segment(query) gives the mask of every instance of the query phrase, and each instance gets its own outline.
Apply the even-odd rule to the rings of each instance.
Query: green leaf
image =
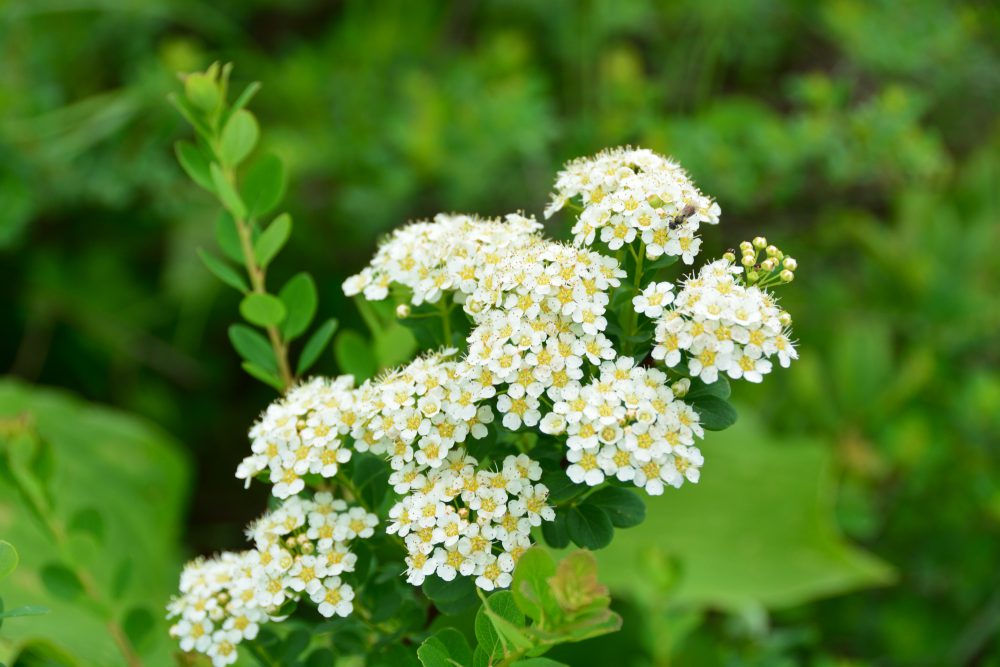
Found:
[[[691,400],[697,399],[706,396],[714,396],[723,399],[728,399],[731,394],[731,384],[725,376],[720,374],[715,382],[710,384],[706,384],[699,378],[692,378],[690,388],[687,394],[684,398]]]
[[[221,101],[221,93],[217,84],[212,77],[204,73],[193,73],[186,76],[184,83],[186,97],[195,108],[205,112],[215,111]]]
[[[286,213],[279,216],[267,227],[254,244],[254,253],[257,261],[261,268],[267,267],[287,241],[290,235],[292,224],[291,217]]]
[[[417,346],[415,337],[406,327],[399,325],[392,325],[382,330],[375,336],[373,350],[379,368],[388,368],[407,362],[416,350]]]
[[[287,341],[293,340],[303,333],[310,325],[317,309],[317,292],[314,281],[309,274],[303,272],[295,275],[283,286],[278,295],[285,306],[287,314],[282,326],[283,337]]]
[[[32,431],[51,454],[55,521],[66,526],[74,514],[63,509],[92,508],[103,517],[103,544],[99,556],[86,569],[104,603],[103,608],[92,603],[89,595],[69,600],[49,589],[53,579],[67,579],[70,591],[78,589],[72,576],[42,570],[59,550],[50,533],[30,513],[24,499],[11,484],[0,481],[0,536],[14,544],[23,557],[17,570],[0,584],[9,611],[28,604],[34,614],[40,605],[52,609],[51,616],[28,615],[5,622],[2,633],[4,646],[1,661],[28,662],[39,646],[53,647],[45,654],[68,658],[42,662],[63,665],[110,665],[122,660],[118,645],[108,630],[108,613],[121,620],[134,606],[160,611],[176,591],[177,577],[183,562],[179,546],[189,486],[186,449],[159,427],[143,419],[71,397],[65,390],[40,389],[9,379],[0,380],[0,420],[17,421],[11,418],[29,415]],[[151,637],[141,655],[144,665],[172,665],[176,645],[167,635],[170,623],[157,611]],[[114,595],[113,582],[125,556],[141,564],[141,583]],[[10,444],[6,433],[0,435],[0,451]]]
[[[258,82],[250,82],[238,97],[230,108],[230,113],[234,113],[244,108],[249,103],[259,90],[262,85]]]
[[[249,212],[249,216],[253,218],[259,218],[271,212],[280,202],[284,194],[286,185],[284,165],[278,157],[272,154],[268,154],[256,161],[249,169],[243,181],[242,192]]]
[[[417,650],[417,655],[423,667],[454,667],[458,665],[464,667],[472,666],[473,652],[466,639],[460,632],[453,628],[444,628],[425,640]]]
[[[560,561],[553,576],[548,579],[552,594],[565,615],[571,618],[585,612],[602,607],[607,607],[610,601],[607,587],[599,582],[597,576],[597,562],[593,554],[588,551],[577,550]]]
[[[432,576],[425,579],[422,589],[425,594],[443,614],[459,614],[468,610],[475,606],[478,602],[475,586],[471,578],[463,577],[457,577],[449,582],[443,580],[436,576]]]
[[[648,516],[643,526],[618,533],[611,547],[598,553],[603,580],[615,591],[652,603],[669,600],[671,604],[712,607],[735,611],[753,606],[782,608],[800,605],[814,599],[893,581],[893,571],[884,563],[846,543],[840,535],[833,515],[833,452],[826,443],[801,437],[775,436],[764,431],[756,421],[745,417],[736,427],[713,436],[712,446],[718,455],[712,458],[712,465],[699,482],[647,500]],[[660,582],[650,564],[670,558],[678,560],[677,575]]]
[[[241,357],[266,372],[273,374],[277,373],[278,368],[273,349],[267,338],[257,331],[245,325],[239,324],[232,324],[228,330],[228,336],[233,346]]]
[[[305,374],[319,358],[323,350],[328,346],[331,339],[338,326],[338,320],[330,318],[326,321],[315,330],[304,346],[299,358],[296,370],[296,374],[300,376]]]
[[[285,307],[280,299],[270,294],[252,293],[244,297],[240,304],[240,314],[249,322],[262,327],[275,326],[282,322],[286,315]]]
[[[256,119],[251,112],[241,109],[230,115],[222,131],[220,142],[220,157],[225,165],[231,168],[239,165],[249,154],[257,143],[259,136],[259,126]]]
[[[566,514],[567,528],[570,539],[579,546],[593,550],[604,548],[610,543],[614,532],[611,520],[606,512],[598,506],[584,504],[569,508]]]
[[[556,600],[551,591],[548,581],[556,572],[556,564],[551,555],[543,548],[536,546],[526,551],[518,561],[514,571],[510,590],[519,609],[543,628],[559,621],[560,609]]]
[[[105,524],[104,519],[98,510],[92,507],[88,507],[76,512],[69,520],[67,527],[70,532],[82,533],[90,536],[99,545],[103,543],[105,536]]]
[[[142,650],[145,644],[150,638],[156,624],[153,614],[147,609],[143,607],[137,607],[129,610],[122,621],[122,627],[131,644],[137,649]]]
[[[9,576],[16,568],[19,561],[19,557],[15,548],[7,541],[0,540],[0,581]]]
[[[56,563],[51,563],[42,567],[40,574],[42,582],[46,589],[52,596],[62,600],[73,601],[83,592],[83,586],[77,574],[64,565]]]
[[[354,376],[359,382],[373,376],[378,369],[376,360],[368,343],[360,334],[352,330],[344,330],[336,339],[334,349],[337,362],[343,372]]]
[[[283,383],[276,374],[269,372],[253,363],[245,360],[242,364],[243,370],[256,379],[276,389],[280,392],[284,392],[285,388]]]
[[[330,667],[336,663],[336,656],[332,649],[323,647],[325,648],[319,648],[311,652],[305,659],[303,663],[303,667]]]
[[[732,426],[737,420],[738,415],[735,409],[728,401],[712,395],[708,395],[689,401],[699,415],[701,426],[707,430],[720,431]]]
[[[518,660],[513,663],[511,667],[569,667],[568,665],[545,657],[535,657]]]
[[[215,188],[210,169],[210,160],[194,144],[184,141],[179,141],[174,145],[177,158],[182,167],[189,177],[198,185],[211,193],[215,194]]]
[[[245,259],[243,253],[242,246],[238,230],[235,222],[231,215],[226,211],[220,211],[215,224],[215,237],[218,244],[224,255],[241,267],[245,266]]]
[[[234,217],[242,220],[246,218],[247,211],[245,206],[234,186],[226,178],[224,173],[219,165],[213,162],[210,166],[210,172],[216,193],[223,205]]]
[[[550,522],[543,522],[542,527],[542,534],[547,544],[553,548],[558,549],[562,549],[568,547],[570,543],[570,537],[567,525],[566,510],[560,509],[556,509],[556,515],[554,520]]]
[[[525,624],[524,615],[518,608],[511,593],[507,591],[498,591],[489,596],[478,610],[475,621],[475,635],[479,644],[491,657],[504,656],[505,646],[509,650],[531,646],[531,642],[521,631]]]
[[[628,528],[641,524],[645,518],[646,512],[645,502],[635,492],[625,488],[609,486],[593,493],[586,498],[584,504],[595,505],[606,512],[614,527],[621,528]]]
[[[205,266],[218,278],[224,283],[237,290],[244,293],[249,291],[248,285],[242,275],[236,270],[222,260],[207,252],[199,248],[197,252]]]

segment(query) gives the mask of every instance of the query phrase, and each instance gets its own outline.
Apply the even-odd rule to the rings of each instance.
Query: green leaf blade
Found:
[[[338,326],[338,320],[331,318],[326,321],[316,329],[306,342],[299,357],[296,369],[296,374],[300,376],[306,373],[312,367],[329,344]]]
[[[263,327],[276,326],[282,322],[286,315],[286,309],[281,300],[274,295],[254,292],[244,297],[240,304],[240,314],[250,323]]]
[[[286,243],[291,233],[292,223],[291,217],[286,213],[279,216],[267,227],[254,244],[254,254],[257,262],[261,268],[266,268]]]

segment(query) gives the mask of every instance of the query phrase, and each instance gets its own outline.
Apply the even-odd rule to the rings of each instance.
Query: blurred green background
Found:
[[[540,213],[560,163],[611,145],[636,144],[675,156],[723,209],[722,224],[705,241],[710,256],[763,232],[803,267],[782,298],[794,317],[802,360],[758,386],[737,388],[743,418],[736,429],[706,441],[703,484],[656,500],[646,526],[629,530],[602,560],[626,621],[625,630],[561,656],[571,664],[676,665],[1000,665],[1000,254],[1000,5],[990,2],[831,0],[820,2],[587,0],[374,3],[309,0],[5,0],[0,8],[0,365],[10,377],[0,385],[0,429],[7,457],[48,458],[54,510],[90,540],[79,551],[150,664],[170,664],[161,611],[184,557],[242,545],[241,528],[266,505],[260,486],[245,492],[232,473],[247,448],[245,431],[272,394],[243,373],[225,335],[238,301],[200,265],[194,249],[211,246],[215,206],[176,166],[171,144],[189,133],[164,96],[179,85],[175,76],[218,60],[235,62],[235,87],[257,79],[264,85],[253,106],[264,127],[264,149],[279,153],[291,170],[288,204],[297,226],[289,247],[273,270],[276,286],[301,268],[313,272],[321,290],[320,314],[363,327],[338,285],[367,261],[379,236],[407,220],[445,211]],[[116,654],[88,643],[88,605],[53,603],[50,616],[7,620],[0,630],[0,659],[22,664],[116,664]],[[0,489],[0,535],[22,551],[19,573],[0,585],[8,603],[76,599],[53,586],[51,555],[16,493]],[[13,442],[16,421],[30,424],[31,444]],[[332,353],[324,355],[317,371],[338,373]]]

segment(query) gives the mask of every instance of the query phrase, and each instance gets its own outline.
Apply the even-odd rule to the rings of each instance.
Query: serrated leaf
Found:
[[[296,370],[296,374],[300,376],[303,375],[313,366],[329,343],[338,326],[338,321],[331,318],[318,327],[309,338],[303,348],[298,361]]]
[[[611,542],[614,532],[610,518],[604,510],[597,506],[584,504],[568,508],[566,514],[567,530],[572,541],[581,547],[593,550],[604,548]]]
[[[202,249],[198,249],[197,252],[204,265],[218,278],[224,283],[240,292],[246,293],[249,289],[245,280],[241,274],[235,269],[220,259]]]
[[[278,295],[285,306],[287,315],[282,325],[283,338],[288,341],[293,340],[303,333],[311,323],[316,312],[318,300],[316,287],[312,277],[308,274],[303,272],[295,275],[283,286]]]
[[[621,528],[629,528],[642,523],[646,515],[646,507],[644,502],[635,492],[625,488],[608,486],[593,493],[586,498],[584,504],[595,505],[605,511],[614,527]]]
[[[198,185],[211,193],[215,194],[215,188],[210,169],[210,160],[194,144],[184,141],[178,141],[175,145],[175,150],[178,161],[189,177]]]
[[[455,667],[456,665],[464,667],[471,667],[473,658],[473,652],[465,637],[454,628],[444,628],[425,640],[417,650],[417,654],[423,667]]]
[[[361,335],[352,330],[344,330],[336,339],[334,349],[337,362],[343,372],[354,376],[359,382],[373,376],[377,370],[376,360],[368,343]]]
[[[246,207],[232,183],[227,180],[224,173],[219,165],[213,162],[210,166],[210,172],[216,193],[225,208],[235,217],[242,220],[246,218]]]
[[[284,165],[278,157],[272,154],[268,154],[255,161],[248,171],[243,181],[242,192],[250,217],[258,218],[268,214],[279,204],[284,194],[286,185]]]
[[[0,540],[0,580],[2,580],[11,574],[16,568],[19,561],[19,557],[15,548],[7,541]]]
[[[736,410],[729,402],[714,395],[707,395],[689,401],[699,415],[701,425],[705,430],[720,431],[733,425],[737,420],[738,416]]]
[[[548,627],[558,622],[560,618],[560,609],[547,580],[556,573],[556,563],[550,554],[541,547],[535,546],[526,551],[518,561],[512,576],[510,590],[519,609],[543,628]]]
[[[267,338],[259,332],[245,325],[239,324],[229,326],[228,335],[233,346],[242,358],[269,373],[276,374],[278,367],[273,348]]]
[[[219,152],[224,164],[232,168],[237,166],[246,158],[256,145],[259,137],[259,126],[256,119],[251,112],[241,109],[230,115],[221,133]]]
[[[254,254],[259,265],[263,268],[268,266],[287,241],[290,235],[292,224],[291,217],[286,213],[277,217],[261,234],[254,244]]]
[[[554,597],[566,616],[571,618],[581,613],[606,606],[611,602],[607,587],[599,582],[597,576],[597,562],[593,554],[587,551],[578,550],[563,558],[557,566],[555,574],[548,579]]]
[[[271,294],[257,293],[251,293],[244,297],[240,304],[240,314],[249,322],[263,327],[276,326],[282,322],[286,315],[285,307],[281,300]]]

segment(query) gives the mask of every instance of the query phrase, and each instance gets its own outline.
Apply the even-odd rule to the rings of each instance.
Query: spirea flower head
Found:
[[[552,201],[544,212],[547,218],[579,196],[582,210],[572,230],[576,245],[591,246],[598,240],[614,251],[639,239],[645,246],[645,254],[651,258],[667,255],[680,257],[689,265],[699,251],[701,242],[697,235],[701,223],[718,224],[720,209],[718,205],[699,191],[684,170],[670,159],[645,149],[626,148],[609,149],[592,157],[578,159],[568,163],[558,175]]]
[[[407,551],[407,581],[418,586],[432,573],[449,582],[459,575],[473,577],[477,586],[488,591],[509,586],[513,569],[519,557],[531,544],[530,534],[533,527],[554,519],[554,511],[547,504],[548,490],[540,481],[542,468],[526,455],[508,456],[497,469],[479,469],[479,462],[462,450],[457,449],[448,455],[444,466],[427,471],[408,487],[408,493],[390,509],[388,532],[403,538]]]
[[[739,278],[744,270],[725,258],[706,265],[695,275],[684,282],[670,310],[657,321],[652,356],[670,367],[678,366],[686,354],[688,373],[708,383],[715,382],[721,372],[732,378],[758,382],[772,370],[771,358],[776,357],[782,367],[787,367],[797,354],[783,321],[783,312],[770,292],[756,285],[747,285]]]
[[[353,377],[342,376],[335,379],[315,378],[293,389],[284,397],[271,404],[249,432],[252,453],[238,465],[236,476],[245,480],[248,487],[252,477],[267,471],[273,494],[279,498],[286,498],[304,490],[303,475],[316,474],[329,478],[337,474],[339,467],[350,459],[351,451],[345,444],[344,439],[354,421]]]
[[[198,559],[188,564],[181,575],[180,594],[168,605],[168,616],[176,620],[170,633],[179,640],[182,650],[207,654],[217,667],[235,662],[238,643],[255,638],[261,624],[278,619],[280,607],[286,602],[306,597],[315,604],[320,614],[327,617],[349,615],[353,608],[353,588],[342,580],[342,576],[355,570],[356,557],[349,549],[352,540],[371,537],[378,522],[376,516],[325,493],[318,493],[310,500],[295,495],[251,525],[247,533],[255,545],[254,549],[239,553],[226,552],[213,559]]]

